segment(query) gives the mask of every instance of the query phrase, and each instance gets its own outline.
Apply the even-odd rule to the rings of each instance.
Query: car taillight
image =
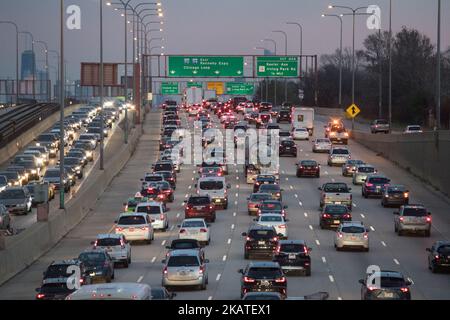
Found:
[[[426,222],[431,223],[432,219],[431,217],[426,217]]]
[[[246,237],[246,241],[252,241],[252,238],[250,237]]]
[[[199,270],[199,274],[203,274],[205,270],[205,267],[204,266],[200,266]]]
[[[116,232],[120,232],[123,231],[123,228],[118,227],[116,228],[115,229]]]
[[[278,283],[282,283],[286,282],[286,278],[284,277],[279,278],[275,279],[275,282]]]
[[[181,233],[185,233],[187,231],[185,229],[181,229],[180,232]]]
[[[164,267],[163,272],[164,275],[167,275],[168,272],[167,267]]]
[[[276,250],[276,254],[280,254],[281,248],[280,246],[277,246]]]
[[[343,238],[343,234],[339,232],[338,235],[339,238]]]
[[[373,291],[377,289],[376,287],[370,286],[366,288],[370,291]]]
[[[366,233],[364,233],[364,238],[367,239],[368,239],[368,234]]]
[[[165,195],[163,194],[159,194],[161,195],[158,195],[159,200],[160,199],[164,199]]]
[[[149,229],[149,227],[142,227],[141,229],[144,231],[148,231]]]
[[[409,197],[409,193],[404,193],[404,197],[407,198]]]
[[[96,240],[94,244],[94,248],[98,246],[98,241]]]
[[[210,205],[212,206],[209,206],[209,209],[212,210],[214,209],[214,206]]]
[[[438,260],[440,259],[440,256],[439,255],[435,255],[435,259]]]
[[[36,298],[39,299],[43,299],[45,296],[45,294],[42,294],[40,293],[36,295]]]
[[[165,220],[165,218],[164,214],[160,214],[160,220]]]
[[[325,218],[331,218],[331,215],[327,214],[323,214],[322,217]]]
[[[272,240],[272,241],[277,242],[279,241],[279,238],[278,237],[274,237]]]
[[[404,221],[404,217],[400,217],[399,220],[403,222]]]
[[[122,249],[126,248],[125,247],[125,244],[123,240],[121,240],[120,243]]]
[[[405,287],[400,289],[403,293],[405,293],[409,292],[409,288]]]
[[[254,283],[255,281],[255,279],[245,276],[244,278],[244,282],[247,283]]]
[[[286,225],[279,225],[279,228],[284,229],[286,228]]]
[[[281,193],[277,193],[276,196],[279,197],[281,196]]]
[[[351,219],[351,215],[349,214],[345,214],[343,217],[347,219]]]
[[[371,183],[366,183],[366,187],[372,187],[375,186]]]
[[[201,227],[200,232],[204,233],[208,232],[208,230],[204,228],[202,228]]]

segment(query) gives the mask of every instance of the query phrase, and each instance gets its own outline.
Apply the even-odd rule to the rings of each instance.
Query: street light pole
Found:
[[[268,78],[267,78],[264,80],[265,84],[265,101],[267,102],[269,98],[268,95],[269,95],[268,90]],[[264,50],[264,52],[269,51],[267,48],[263,47],[255,47],[255,50]]]
[[[392,0],[390,0],[389,27],[389,38],[388,42],[389,60],[389,87],[388,102],[389,124],[391,129],[392,127]]]
[[[64,190],[65,192],[65,184],[64,182],[66,178],[64,172],[65,174],[64,163],[64,142],[64,111],[65,99],[64,95],[65,93],[64,86],[65,88],[65,83],[60,85],[59,89],[60,91],[60,162],[59,166],[60,172],[60,186],[59,190],[60,196],[60,210],[65,208]],[[60,63],[60,77],[61,81],[65,79],[64,56],[64,0],[60,0],[60,56],[61,54]]]
[[[101,121],[101,129],[100,150],[100,170],[104,170],[104,73],[103,50],[103,0],[99,0],[100,10],[100,103],[101,111],[100,115]]]
[[[277,54],[277,42],[275,40],[266,38],[260,41],[262,42],[266,41],[271,42],[274,44],[274,52],[276,56]],[[275,78],[274,83],[275,81],[274,90],[274,103],[276,106],[277,102],[277,78]]]
[[[48,101],[49,103],[51,99],[50,94],[51,91],[48,85],[49,83],[49,71],[48,56],[48,52],[49,52],[47,44],[43,41],[38,40],[34,42],[37,43],[38,43],[43,45],[45,50],[46,62],[46,67],[45,65],[46,73],[46,81],[47,81],[46,85],[47,91]]]
[[[276,31],[271,31],[275,33],[280,33],[284,35],[285,39],[285,56],[289,55],[288,54],[288,36],[286,32],[279,30],[274,30]],[[287,78],[284,79],[285,91],[285,102],[288,102],[288,93],[287,82]]]
[[[11,21],[0,21],[0,24],[10,24],[14,26],[16,30],[16,104],[20,103],[19,102],[19,92],[20,88],[19,79],[19,29],[17,24]]]
[[[286,22],[287,25],[295,25],[299,27],[300,33],[300,68],[300,77],[302,74],[302,65],[303,47],[303,28],[301,24],[296,22]]]
[[[441,126],[441,0],[438,0],[438,5],[437,40],[437,71],[436,78],[437,76],[436,83],[436,114],[437,130],[440,130]]]
[[[32,85],[33,99],[36,100],[35,84],[36,78],[36,64],[35,59],[34,42],[34,38],[32,34],[32,33],[25,31],[21,31],[23,32],[19,32],[19,34],[23,34],[28,35],[30,36],[32,41],[31,44],[32,53],[33,57],[32,62],[33,66],[32,67],[32,72],[33,76],[32,81]]]
[[[61,85],[60,80],[60,74],[59,70],[60,66],[60,57],[59,53],[55,50],[49,50],[49,53],[54,53],[56,55],[57,59],[57,75],[56,82],[59,83],[59,87]],[[57,92],[55,90],[55,97],[57,96]]]

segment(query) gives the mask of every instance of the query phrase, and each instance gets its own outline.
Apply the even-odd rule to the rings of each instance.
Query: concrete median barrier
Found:
[[[425,182],[436,188],[448,196],[450,196],[450,171],[448,167],[450,163],[450,131],[430,132],[426,132],[422,134],[404,135],[405,134],[377,135],[355,131],[352,134],[354,140],[400,166],[418,177]]]

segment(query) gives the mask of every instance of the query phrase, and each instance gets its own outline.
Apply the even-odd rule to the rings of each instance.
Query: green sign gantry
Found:
[[[229,82],[231,83],[226,83],[226,94],[229,95],[252,95],[254,94],[254,90],[255,88],[253,83],[245,83]]]
[[[203,88],[203,83],[201,82],[188,82],[187,85],[188,88],[196,87],[199,88]]]
[[[176,95],[180,94],[179,91],[179,85],[178,83],[170,82],[162,82],[161,85],[161,94],[164,95]]]
[[[256,58],[257,70],[257,77],[299,77],[299,61],[298,57],[292,56],[262,56]]]
[[[244,77],[244,57],[240,56],[168,56],[168,77],[216,77]]]

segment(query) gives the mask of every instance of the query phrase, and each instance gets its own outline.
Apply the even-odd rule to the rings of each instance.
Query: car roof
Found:
[[[364,227],[364,226],[363,222],[359,221],[350,221],[346,222],[342,222],[341,224],[341,227],[346,227],[353,226]]]
[[[205,222],[205,219],[201,218],[191,218],[189,219],[185,219],[184,218],[183,223],[185,222],[189,222],[193,221],[192,222],[196,221],[200,221]]]
[[[50,266],[59,265],[70,265],[79,264],[80,262],[79,260],[73,259],[68,259],[66,260],[61,260],[53,261],[50,265]]]
[[[224,181],[225,183],[225,178],[223,177],[203,177],[199,179],[199,182],[202,182],[207,181],[205,182],[212,181]]]
[[[147,218],[147,214],[145,213],[131,212],[128,212],[120,214],[119,219],[123,217],[124,216],[141,216],[145,218],[146,216]]]
[[[399,278],[404,278],[403,274],[397,271],[383,270],[379,271],[381,272],[375,272],[375,274],[378,274],[382,276],[382,277]]]
[[[154,201],[149,201],[151,202],[142,202],[138,204],[138,207],[145,206],[153,206],[162,207],[163,205],[163,203]]]

